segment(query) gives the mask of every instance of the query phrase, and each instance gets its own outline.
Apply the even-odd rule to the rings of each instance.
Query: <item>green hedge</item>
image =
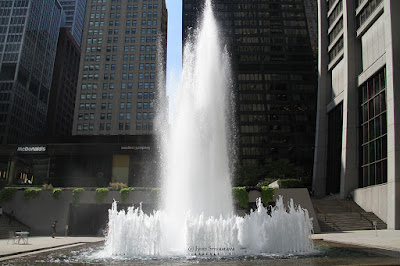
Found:
[[[0,202],[6,202],[12,200],[17,190],[17,188],[5,188],[0,191]]]
[[[109,191],[109,189],[107,188],[97,188],[96,191],[95,195],[96,203],[98,204],[102,204]]]
[[[137,189],[132,187],[128,187],[126,188],[122,188],[120,191],[120,196],[122,203],[125,203],[127,200],[129,196],[129,194],[132,190],[133,191]]]
[[[25,190],[23,194],[23,199],[27,200],[32,199],[38,197],[39,194],[42,189],[39,189],[29,188]]]
[[[58,189],[53,189],[52,195],[53,197],[54,198],[58,200],[61,194],[62,189],[60,188],[56,188]]]
[[[81,195],[84,190],[83,188],[77,188],[72,191],[72,199],[73,205],[77,206],[79,203]]]
[[[261,189],[261,197],[263,202],[265,206],[267,206],[269,202],[273,201],[274,188],[273,188],[266,186],[262,186]]]
[[[232,190],[234,200],[243,208],[247,209],[248,208],[249,198],[247,190],[246,192],[246,187],[233,187]]]
[[[281,179],[278,181],[279,187],[280,188],[299,188],[303,187],[303,185],[300,180],[296,179]]]

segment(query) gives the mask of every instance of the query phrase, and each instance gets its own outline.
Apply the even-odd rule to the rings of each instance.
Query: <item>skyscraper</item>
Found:
[[[51,82],[62,11],[59,1],[49,0],[36,1],[30,0],[1,0],[0,5],[0,144],[13,143],[22,143],[28,136],[44,134],[48,104],[48,100]]]
[[[85,0],[59,0],[60,3],[65,13],[65,25],[61,26],[68,28],[79,46],[81,47],[82,41],[83,32],[85,20],[86,6],[89,1]]]
[[[58,41],[56,58],[54,68],[48,108],[46,136],[68,136],[72,135],[72,128],[78,78],[81,50],[70,32],[68,28],[61,28]]]
[[[400,82],[398,73],[400,69],[400,42],[399,38],[400,20],[397,15],[400,10],[400,2],[392,0],[325,1],[319,0],[319,84],[316,149],[314,167],[313,188],[317,196],[323,196],[330,193],[339,193],[342,198],[350,196],[364,209],[373,212],[386,223],[390,229],[400,229],[400,150],[399,146],[400,132],[399,89]]]
[[[160,56],[166,49],[167,19],[167,12],[164,0],[112,0],[104,1],[91,0],[87,6],[83,43],[75,111],[73,131],[73,135],[139,135],[152,133],[153,127],[153,119],[155,114],[154,102],[159,88],[157,82],[163,75],[164,68],[157,66],[162,59],[165,66],[165,59]]]
[[[239,145],[238,154],[241,163],[245,165],[262,165],[266,159],[287,159],[311,171],[313,163],[317,79],[315,62],[309,33],[308,23],[318,23],[310,17],[307,21],[305,4],[303,0],[290,1],[273,1],[217,0],[212,2],[227,46],[230,51],[233,71],[234,89],[236,96],[236,110],[239,138]],[[193,0],[183,0],[183,38],[186,39],[188,34],[196,27],[197,17],[202,8],[203,1]],[[317,5],[307,5],[309,10]]]

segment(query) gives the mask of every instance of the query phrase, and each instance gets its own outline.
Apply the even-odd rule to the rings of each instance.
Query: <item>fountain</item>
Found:
[[[306,210],[295,208],[292,201],[287,211],[280,198],[270,216],[259,200],[257,209],[244,217],[234,216],[233,211],[230,177],[231,173],[229,150],[231,146],[228,129],[230,124],[231,88],[229,55],[221,45],[218,29],[212,10],[211,1],[207,0],[200,25],[184,49],[182,77],[175,101],[173,121],[162,137],[163,161],[163,197],[161,209],[147,216],[140,208],[131,208],[126,211],[117,211],[117,203],[114,203],[109,213],[109,229],[104,251],[109,256],[146,257],[195,256],[234,256],[250,254],[273,254],[306,253],[313,249],[310,237],[312,225]]]

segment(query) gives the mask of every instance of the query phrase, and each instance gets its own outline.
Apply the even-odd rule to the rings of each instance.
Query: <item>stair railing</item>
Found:
[[[317,212],[322,214],[324,217],[324,219],[326,222],[329,217],[329,222],[335,227],[339,230],[337,231],[341,231],[340,227],[338,227],[334,221],[333,221],[331,217],[326,214],[326,213],[316,206],[313,207],[317,210]]]
[[[352,206],[344,203],[343,201],[338,198],[332,193],[329,194],[334,197],[335,201],[336,200],[342,205],[346,208],[350,210],[350,211],[354,211],[360,215],[360,221],[363,218],[371,224],[372,229],[375,229],[375,225],[377,230],[378,229],[377,225],[367,217],[364,215],[358,210]]]
[[[23,226],[29,229],[27,230],[29,231],[31,230],[30,226],[29,226],[22,222],[16,219],[14,215],[10,215],[9,213],[3,212],[3,215],[7,217],[9,219],[15,223],[15,222],[18,223]]]

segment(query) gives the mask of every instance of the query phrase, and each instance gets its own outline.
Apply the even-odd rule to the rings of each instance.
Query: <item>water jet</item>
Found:
[[[292,200],[287,211],[280,198],[270,216],[259,200],[257,209],[244,217],[234,216],[233,209],[230,178],[232,172],[229,151],[232,145],[230,128],[232,95],[231,73],[228,53],[221,43],[219,31],[212,9],[211,0],[206,0],[200,25],[184,48],[182,76],[175,100],[174,113],[169,130],[162,130],[162,168],[163,184],[161,209],[147,216],[140,208],[130,208],[127,212],[118,210],[115,202],[109,212],[109,229],[104,251],[109,256],[145,257],[196,256],[236,256],[250,254],[302,254],[313,250],[311,236],[312,224],[307,211],[294,206]]]

